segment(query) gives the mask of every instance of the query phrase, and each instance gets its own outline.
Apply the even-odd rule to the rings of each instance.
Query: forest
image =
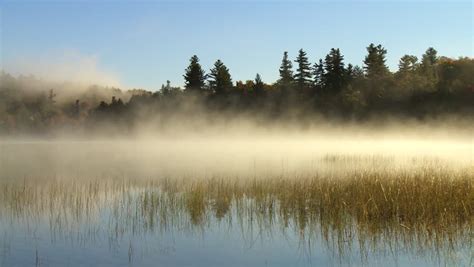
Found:
[[[400,58],[397,71],[391,72],[386,63],[387,50],[381,45],[370,44],[367,48],[366,55],[361,65],[345,64],[342,52],[334,47],[324,58],[311,63],[303,48],[298,51],[296,59],[289,59],[288,52],[284,52],[279,70],[279,79],[273,83],[265,83],[263,78],[257,73],[253,80],[233,81],[231,73],[222,60],[218,60],[207,73],[200,64],[198,56],[192,56],[183,76],[185,83],[184,88],[171,86],[170,80],[157,91],[138,89],[126,90],[95,85],[80,86],[72,83],[46,81],[33,76],[13,76],[3,71],[0,75],[0,133],[5,135],[46,133],[59,129],[92,131],[110,125],[116,132],[128,132],[141,123],[149,123],[159,128],[174,124],[199,122],[218,123],[240,118],[250,119],[260,124],[267,124],[285,122],[310,123],[316,120],[363,122],[375,118],[392,118],[421,120],[435,119],[445,116],[453,116],[471,119],[474,114],[474,59],[469,57],[450,58],[438,55],[437,51],[431,47],[419,58],[414,55],[405,55]]]

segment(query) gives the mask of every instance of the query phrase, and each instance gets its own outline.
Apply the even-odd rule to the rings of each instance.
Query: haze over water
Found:
[[[212,266],[474,266],[474,114],[473,1],[190,1],[2,1],[0,10],[0,267],[23,266]]]
[[[305,188],[330,186],[323,181],[335,183],[336,188],[346,186],[344,181],[354,181],[359,190],[367,190],[363,176],[387,177],[389,187],[392,179],[417,179],[426,175],[435,179],[447,175],[466,184],[471,198],[465,199],[467,205],[472,205],[472,137],[460,136],[455,140],[443,138],[440,134],[419,136],[405,132],[402,136],[376,131],[349,138],[340,132],[324,136],[324,132],[281,133],[260,134],[199,135],[152,138],[119,138],[111,140],[73,140],[66,138],[59,140],[3,140],[0,145],[0,185],[3,199],[0,206],[2,243],[0,249],[0,265],[5,266],[62,266],[66,265],[143,266],[286,266],[290,265],[305,266],[426,266],[452,264],[468,266],[472,260],[472,216],[455,218],[458,226],[444,226],[436,218],[434,226],[384,219],[361,221],[350,210],[324,219],[325,212],[312,207],[318,193],[313,193]],[[300,196],[308,204],[298,204]],[[265,186],[258,190],[260,181]],[[288,195],[299,192],[299,197]]]

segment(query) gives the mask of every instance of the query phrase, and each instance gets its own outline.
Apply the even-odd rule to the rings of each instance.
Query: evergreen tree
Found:
[[[253,88],[254,91],[256,96],[260,96],[263,95],[264,91],[264,84],[262,80],[260,75],[257,72],[254,83]]]
[[[279,84],[284,86],[288,86],[292,83],[293,79],[292,63],[291,62],[288,58],[288,53],[289,52],[285,51],[283,57],[281,65],[279,71],[280,75],[280,79],[278,81]]]
[[[364,67],[367,77],[370,79],[378,77],[382,77],[388,74],[389,70],[385,63],[386,59],[385,58],[387,50],[380,45],[375,46],[372,42],[367,48],[368,54],[365,58],[364,61],[365,66]]]
[[[399,61],[399,71],[398,69],[399,74],[405,74],[413,72],[416,69],[417,65],[418,58],[416,56],[410,55],[404,55]]]
[[[214,94],[221,95],[227,93],[232,87],[233,86],[231,76],[228,69],[221,60],[217,60],[214,65],[214,69],[213,67],[210,71],[209,79],[210,78],[209,82],[210,88],[216,93]]]
[[[346,69],[345,73],[345,77],[344,79],[347,84],[350,84],[352,81],[354,77],[354,69],[353,65],[349,63]]]
[[[437,52],[434,48],[430,47],[429,47],[423,55],[422,58],[422,65],[427,66],[434,66],[437,62],[438,61]]]
[[[313,84],[316,88],[318,90],[322,90],[320,89],[324,88],[324,77],[325,73],[324,68],[324,64],[322,59],[319,59],[319,64],[318,62],[314,64],[313,71],[314,80]]]
[[[426,78],[427,78],[429,82],[433,84],[436,83],[436,65],[438,61],[437,52],[434,48],[431,47],[426,50],[426,52],[422,55],[421,70],[423,74]]]
[[[389,90],[394,88],[390,86],[391,80],[391,74],[388,68],[385,63],[387,50],[380,45],[375,46],[372,42],[367,48],[368,53],[364,60],[364,68],[367,79],[367,85],[364,89],[368,106],[372,108],[379,107],[383,107],[383,101],[389,94]]]
[[[199,63],[199,58],[195,55],[191,57],[189,66],[187,67],[186,72],[183,76],[185,80],[185,87],[186,91],[200,91],[204,88],[205,82],[205,73],[201,67]]]
[[[416,76],[419,78],[418,85],[419,89],[426,91],[433,91],[438,85],[439,80],[438,77],[438,59],[437,52],[433,47],[429,47],[422,56],[420,65],[419,63],[418,74],[420,75]]]
[[[407,97],[419,92],[429,87],[428,80],[421,75],[419,75],[419,64],[417,63],[418,59],[416,56],[410,55],[405,55],[399,59],[399,68],[397,73],[395,73],[396,80],[397,96],[401,98]]]
[[[329,53],[326,57],[324,66],[325,70],[324,81],[326,87],[329,92],[336,94],[342,90],[345,83],[346,71],[344,67],[343,58],[341,54],[339,49],[332,48]]]
[[[163,84],[162,83],[161,89],[162,95],[170,95],[171,93],[171,85],[169,80],[166,81],[166,86]]]
[[[310,64],[308,61],[308,58],[306,52],[301,49],[300,49],[296,60],[294,61],[296,62],[298,67],[294,76],[294,80],[299,89],[305,88],[310,86],[311,84],[311,80],[312,76]]]
[[[364,72],[363,68],[359,67],[361,66],[355,65],[357,66],[353,67],[352,72],[352,79],[355,80],[362,80],[364,77]]]

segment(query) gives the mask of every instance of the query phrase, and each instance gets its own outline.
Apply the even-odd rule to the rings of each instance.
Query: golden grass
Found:
[[[474,222],[474,169],[470,166],[452,168],[437,162],[395,167],[384,163],[392,161],[386,158],[379,160],[375,158],[362,168],[347,168],[330,172],[322,172],[301,176],[180,178],[133,179],[129,178],[71,179],[28,179],[0,184],[0,216],[12,220],[31,220],[36,221],[47,218],[51,231],[56,234],[66,233],[81,224],[100,224],[99,218],[106,210],[110,213],[107,224],[111,238],[119,238],[124,232],[135,233],[176,230],[202,230],[216,223],[238,223],[243,231],[257,226],[260,233],[276,228],[285,231],[293,228],[303,241],[319,235],[339,256],[345,254],[356,245],[363,255],[382,247],[398,248],[420,252],[447,251],[449,255],[461,246],[471,248]],[[367,159],[329,156],[323,159],[334,167],[345,166]]]

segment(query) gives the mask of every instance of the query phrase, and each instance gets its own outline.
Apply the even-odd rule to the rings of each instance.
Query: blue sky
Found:
[[[278,68],[284,51],[288,51],[293,60],[300,48],[307,50],[311,63],[324,57],[332,47],[340,48],[345,57],[345,62],[361,65],[366,52],[365,47],[371,42],[384,45],[388,49],[387,63],[392,70],[396,69],[399,58],[405,54],[421,55],[429,46],[435,47],[441,55],[453,57],[464,56],[473,56],[473,4],[469,1],[398,1],[221,1],[149,1],[145,2],[129,1],[82,1],[0,1],[1,15],[1,66],[9,72],[29,74],[61,73],[66,69],[75,73],[75,66],[83,66],[80,71],[85,79],[92,75],[91,81],[102,75],[110,78],[103,81],[119,80],[122,86],[156,89],[169,79],[175,86],[184,84],[182,76],[192,54],[198,55],[205,70],[209,70],[215,60],[220,59],[229,67],[234,81],[239,80],[253,79],[258,71],[266,82],[274,82],[278,77]]]

